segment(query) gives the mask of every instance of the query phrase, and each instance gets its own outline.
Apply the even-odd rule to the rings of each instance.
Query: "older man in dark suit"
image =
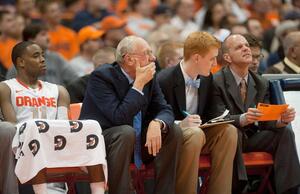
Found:
[[[300,184],[300,168],[295,145],[295,137],[293,131],[288,125],[295,117],[295,112],[294,108],[290,107],[283,113],[278,121],[258,122],[259,118],[262,114],[256,107],[257,103],[261,102],[265,103],[269,103],[269,93],[268,82],[260,76],[248,70],[249,64],[252,64],[252,57],[248,42],[242,35],[230,35],[224,42],[222,48],[224,59],[229,65],[213,76],[215,85],[212,97],[212,109],[221,112],[225,109],[230,109],[230,118],[235,120],[234,125],[239,128],[239,139],[237,155],[237,160],[238,170],[236,176],[239,180],[247,180],[244,164],[241,156],[242,152],[261,151],[266,151],[273,154],[274,158],[274,174],[276,193],[297,193],[296,189]],[[240,188],[235,187],[234,193],[241,193]]]
[[[154,62],[155,58],[148,43],[141,38],[134,36],[127,36],[119,44],[116,51],[116,63],[104,65],[93,71],[89,80],[80,118],[83,119],[95,119],[102,125],[106,145],[108,168],[109,193],[114,194],[126,194],[130,193],[130,180],[129,167],[133,152],[135,165],[139,168],[141,164],[141,158],[145,163],[154,159],[155,170],[156,174],[155,179],[155,194],[168,194],[175,193],[175,181],[177,158],[180,149],[182,138],[181,130],[175,126],[173,127],[174,118],[171,107],[167,104],[160,89],[155,77],[155,66]]]
[[[198,171],[198,163],[200,153],[210,153],[212,160],[212,165],[207,194],[215,194],[219,193],[226,194],[231,194],[231,182],[234,156],[235,156],[237,141],[237,130],[232,124],[224,124],[203,129],[199,129],[199,123],[207,121],[207,112],[211,94],[210,89],[212,86],[212,76],[210,72],[211,67],[216,64],[216,58],[218,54],[218,50],[220,43],[215,37],[205,32],[195,32],[190,34],[184,43],[184,59],[177,66],[165,69],[160,72],[158,78],[161,87],[167,101],[172,106],[175,117],[178,121],[183,133],[183,140],[182,151],[179,160],[176,181],[176,194],[196,194]],[[185,110],[191,115],[184,115]]]

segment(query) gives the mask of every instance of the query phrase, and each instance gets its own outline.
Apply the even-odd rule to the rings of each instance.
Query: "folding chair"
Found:
[[[262,178],[262,180],[259,187],[257,192],[253,193],[246,193],[249,194],[264,194],[267,188],[268,188],[269,194],[275,194],[274,192],[269,178],[273,168],[273,164],[274,164],[272,155],[266,152],[252,152],[248,153],[243,153],[244,162],[246,167],[247,173],[249,175],[260,175]]]
[[[201,177],[201,183],[200,188],[198,193],[201,194],[205,194],[207,192],[209,176],[210,174],[211,163],[211,159],[209,155],[200,155],[199,162],[198,176]]]

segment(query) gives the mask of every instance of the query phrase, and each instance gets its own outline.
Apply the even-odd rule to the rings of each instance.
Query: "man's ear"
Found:
[[[24,67],[24,61],[21,57],[17,57],[16,62],[16,66],[20,67]]]
[[[292,58],[296,58],[297,57],[297,53],[295,51],[295,47],[290,47],[288,51],[288,53]]]
[[[227,63],[231,63],[232,62],[231,58],[228,53],[224,53],[226,54],[223,54],[223,58]]]
[[[195,63],[197,63],[200,59],[200,55],[198,54],[193,54],[191,57],[192,61]]]

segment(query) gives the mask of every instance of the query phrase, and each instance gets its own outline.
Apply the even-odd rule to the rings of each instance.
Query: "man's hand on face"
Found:
[[[145,146],[148,147],[148,153],[154,156],[156,156],[159,151],[161,147],[161,141],[162,143],[161,136],[161,127],[160,123],[155,121],[151,121],[149,124],[146,137],[146,142]]]
[[[143,67],[142,68],[138,62],[136,62],[136,75],[135,80],[133,86],[134,87],[139,90],[142,91],[144,86],[151,80],[152,80],[154,75],[156,71],[155,70],[155,63],[153,62]]]

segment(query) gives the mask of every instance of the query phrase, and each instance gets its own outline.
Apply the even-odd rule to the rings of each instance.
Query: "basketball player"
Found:
[[[46,119],[50,121],[58,119],[63,120],[68,120],[68,109],[70,101],[68,92],[61,86],[38,80],[39,76],[45,73],[46,67],[43,50],[38,45],[31,42],[23,42],[19,43],[13,48],[12,55],[12,60],[16,67],[17,71],[17,77],[0,83],[0,106],[3,114],[4,120],[16,124],[33,119]],[[88,171],[91,172],[90,177],[92,183],[90,185],[93,194],[104,193],[104,174],[101,165],[97,165],[92,167],[88,167]],[[40,171],[36,176],[29,181],[33,186],[34,192],[37,194],[47,194],[46,183],[45,185],[46,179],[44,172]],[[5,176],[14,176],[13,174],[9,174],[4,172]],[[7,163],[14,161],[1,161],[0,162]],[[14,169],[6,169],[11,173]],[[11,151],[7,150],[7,154],[10,155]],[[12,157],[7,157],[8,160],[12,160]]]

